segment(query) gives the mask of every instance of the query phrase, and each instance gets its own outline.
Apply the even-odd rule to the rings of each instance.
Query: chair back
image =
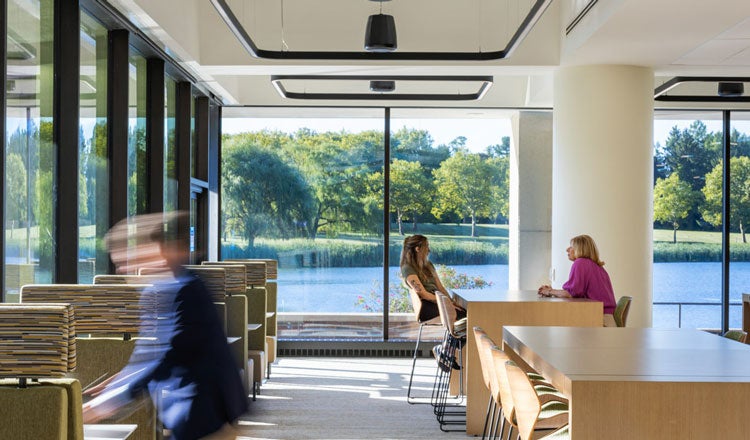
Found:
[[[613,315],[617,327],[625,327],[626,325],[627,319],[632,298],[631,296],[621,296],[618,301]]]
[[[447,331],[453,336],[457,338],[459,337],[454,330],[454,325],[456,318],[456,311],[450,298],[438,291],[435,292],[441,322]]]
[[[492,355],[494,370],[496,377],[496,381],[499,398],[500,404],[503,409],[503,414],[507,422],[512,426],[515,424],[515,410],[514,399],[511,390],[505,364],[510,360],[507,354],[500,348],[493,345],[490,349]]]
[[[421,299],[415,290],[402,278],[402,284],[405,289],[407,289],[410,300],[416,321],[419,322],[419,318],[422,306],[422,302]]]
[[[747,332],[746,332],[742,330],[728,330],[723,336],[726,338],[734,340],[743,343],[747,343]]]
[[[494,344],[481,327],[475,326],[473,330],[480,362],[480,365],[485,385],[490,392],[493,390],[490,376],[493,372],[492,357],[490,350],[491,346]]]
[[[514,404],[515,416],[519,433],[519,439],[524,440],[531,440],[537,420],[541,411],[541,404],[537,393],[527,374],[519,367],[514,362],[509,360],[505,364],[505,368],[509,381]]]

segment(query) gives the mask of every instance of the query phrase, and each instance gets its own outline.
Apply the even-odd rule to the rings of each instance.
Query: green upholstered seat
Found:
[[[633,297],[627,296],[621,296],[618,301],[613,315],[617,327],[625,327],[630,306]]]
[[[726,338],[734,340],[743,343],[747,343],[747,334],[745,331],[741,330],[728,330],[723,336]]]

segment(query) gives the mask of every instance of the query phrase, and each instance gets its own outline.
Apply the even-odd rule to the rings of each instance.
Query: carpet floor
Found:
[[[410,405],[405,401],[412,359],[360,358],[291,358],[279,358],[272,368],[271,378],[263,384],[261,393],[251,405],[249,413],[240,420],[238,440],[305,439],[436,439],[467,438],[464,432],[441,432],[430,404]],[[413,392],[420,396],[431,392],[436,363],[431,359],[418,359]],[[447,427],[453,429],[464,429],[461,425]]]

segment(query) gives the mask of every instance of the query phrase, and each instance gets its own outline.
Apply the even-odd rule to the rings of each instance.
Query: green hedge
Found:
[[[717,262],[721,261],[721,244],[711,243],[682,243],[654,242],[654,262]],[[742,243],[730,243],[730,257],[731,261],[750,261],[750,244]]]
[[[309,266],[340,267],[375,267],[383,265],[383,245],[376,242],[349,240],[312,240],[294,239],[281,241],[269,241],[258,243],[252,248],[231,244],[222,244],[221,254],[223,259],[238,258],[269,258],[279,260],[281,267]],[[486,242],[457,241],[431,244],[431,259],[441,264],[456,265],[508,264],[508,251],[507,244],[494,245]],[[397,266],[400,259],[400,246],[390,246],[389,251],[390,266]]]

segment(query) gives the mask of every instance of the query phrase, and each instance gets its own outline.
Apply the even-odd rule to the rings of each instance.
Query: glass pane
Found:
[[[273,258],[279,261],[278,288],[278,326],[280,338],[382,338],[383,256],[383,111],[376,109],[296,109],[294,117],[288,117],[274,109],[228,109],[223,111],[222,172],[222,258]]]
[[[147,188],[148,182],[146,148],[146,59],[139,55],[131,47],[129,59],[129,96],[128,100],[129,110],[128,155],[128,216],[147,213]]]
[[[439,111],[398,109],[392,111],[390,194],[390,242],[391,280],[389,292],[391,313],[389,335],[391,339],[415,338],[418,328],[406,288],[401,281],[399,264],[404,238],[420,233],[428,238],[430,251],[429,259],[435,266],[443,284],[451,290],[492,288],[504,290],[508,288],[508,195],[511,124],[509,114],[485,112],[480,119],[463,110]],[[438,327],[426,327],[423,338],[442,339],[442,330]]]
[[[109,225],[109,184],[107,130],[107,29],[82,10],[81,14],[80,83],[80,127],[79,156],[81,176],[79,180],[79,254],[78,277],[80,283],[92,283],[94,274],[107,273],[109,268],[109,260],[103,239]]]
[[[750,174],[750,113],[736,111],[731,113],[730,142],[730,151],[731,155],[730,164],[730,263],[729,267],[730,281],[730,307],[729,328],[742,328],[742,293],[750,293],[750,247],[748,233],[748,227],[750,223]]]
[[[721,197],[722,151],[721,147],[722,127],[722,114],[717,112],[657,112],[654,124],[654,222],[653,327],[721,328]]]
[[[56,171],[56,149],[53,143],[53,0],[31,2],[10,0],[7,5],[7,71],[6,134],[6,163],[4,173],[6,186],[5,211],[5,271],[6,297],[8,301],[17,301],[20,286],[29,283],[49,283],[53,281],[54,268],[55,218],[54,210]]]
[[[176,117],[176,82],[172,79],[166,76],[165,81],[165,144],[164,157],[165,161],[164,174],[164,211],[173,211],[177,209],[177,163],[176,161],[177,153],[175,141]]]

